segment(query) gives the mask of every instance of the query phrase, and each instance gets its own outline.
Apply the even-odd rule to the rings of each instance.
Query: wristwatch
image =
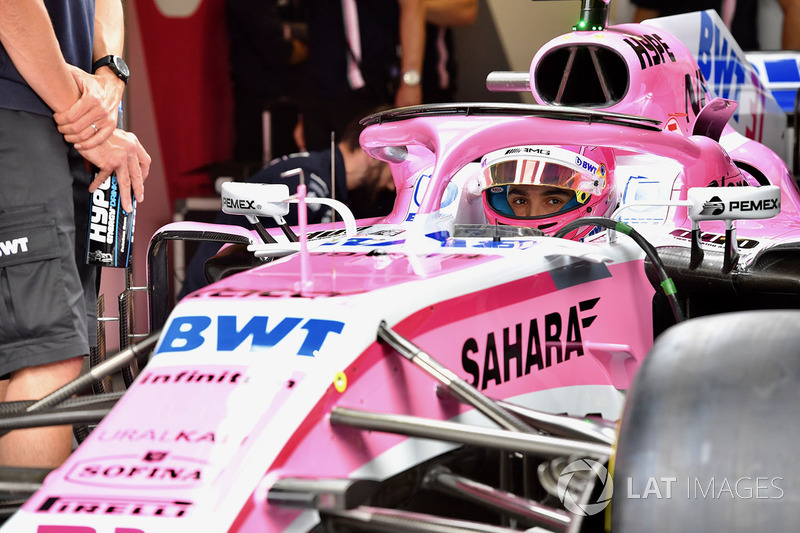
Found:
[[[404,84],[410,87],[415,87],[421,84],[421,77],[420,72],[416,70],[411,69],[404,72],[403,71],[402,80]]]
[[[92,68],[93,73],[103,66],[108,66],[114,74],[126,84],[127,84],[130,76],[130,71],[127,64],[121,57],[114,55],[108,55],[99,59],[93,63]]]

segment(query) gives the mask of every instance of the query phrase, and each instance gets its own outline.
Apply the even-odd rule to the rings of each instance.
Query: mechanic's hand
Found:
[[[115,171],[119,187],[121,205],[126,212],[133,212],[132,193],[137,202],[144,202],[144,183],[149,173],[151,158],[134,134],[120,129],[115,129],[110,137],[98,146],[88,149],[78,149],[79,153],[99,169],[97,176],[89,187],[89,192],[93,192]]]
[[[53,114],[59,131],[68,143],[75,144],[77,149],[91,149],[98,146],[109,138],[117,127],[118,111],[119,105],[125,85],[120,79],[113,75],[92,75],[76,67],[71,67],[72,73],[81,93],[80,97],[68,110]]]
[[[419,105],[422,103],[422,88],[420,85],[414,86],[409,86],[403,83],[401,83],[395,95],[395,107],[401,107]]]

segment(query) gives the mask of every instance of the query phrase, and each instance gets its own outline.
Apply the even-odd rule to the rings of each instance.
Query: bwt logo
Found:
[[[576,156],[576,165],[580,168],[587,170],[593,174],[597,171],[597,166],[592,163],[581,158]]]
[[[28,252],[28,237],[22,237],[7,241],[0,241],[0,256],[6,255],[7,256]]]
[[[213,319],[207,316],[186,316],[173,319],[164,336],[158,353],[191,351],[200,347],[207,341],[204,332],[216,329],[216,350],[229,352],[235,350],[249,339],[251,343],[250,351],[262,351],[272,348],[288,338],[302,339],[302,343],[296,354],[304,356],[316,356],[330,333],[341,334],[345,324],[339,321],[320,319],[306,319],[299,317],[286,317],[276,320],[266,316],[252,316],[241,328],[237,324],[237,317],[224,315]],[[304,338],[300,329],[305,331]],[[215,328],[211,326],[216,322]]]
[[[701,27],[697,61],[704,78],[711,83],[715,93],[721,97],[740,101],[740,92],[746,80],[745,75],[745,68],[737,56],[732,44],[727,41],[719,29],[715,27],[711,17],[703,11],[701,15]],[[734,115],[734,120],[737,120],[738,113]]]

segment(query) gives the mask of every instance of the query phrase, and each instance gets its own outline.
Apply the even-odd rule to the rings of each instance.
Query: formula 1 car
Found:
[[[391,166],[398,193],[390,215],[357,222],[343,204],[275,186],[231,182],[222,190],[225,210],[248,217],[257,230],[185,222],[166,225],[152,238],[148,263],[151,336],[92,368],[88,375],[25,411],[4,416],[4,429],[39,423],[90,423],[102,418],[63,466],[53,471],[2,528],[3,532],[69,533],[422,531],[426,532],[771,530],[792,525],[800,488],[793,445],[800,432],[791,412],[798,403],[800,294],[800,195],[787,165],[774,150],[737,132],[730,122],[758,118],[757,110],[712,91],[692,49],[655,22],[607,27],[608,1],[584,0],[579,24],[537,51],[528,74],[494,73],[486,82],[497,89],[530,89],[536,105],[477,103],[431,105],[396,109],[367,117],[361,146]],[[488,195],[509,182],[481,182],[530,161],[564,156],[595,186],[614,180],[616,188],[574,221],[508,223],[487,214]],[[216,240],[246,249],[251,262],[169,307],[168,243],[180,240]],[[748,65],[717,16],[705,11],[677,20],[726,55],[703,56],[707,65]],[[67,405],[66,397],[137,359],[142,370],[115,404]],[[313,200],[334,208],[341,222],[307,227],[304,206]],[[265,230],[257,217],[281,219],[289,209],[298,209],[299,227]],[[761,110],[770,97],[756,76],[744,76],[737,94],[757,94]],[[591,147],[572,153],[565,146]]]

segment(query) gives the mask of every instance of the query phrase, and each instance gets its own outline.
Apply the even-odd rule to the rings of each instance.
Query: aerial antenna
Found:
[[[571,29],[574,31],[597,31],[604,30],[608,25],[610,6],[611,0],[581,0],[582,4],[580,21]],[[550,1],[548,0],[531,0],[534,1]]]
[[[331,175],[331,199],[336,200],[335,186],[336,182],[335,177],[335,131],[332,130],[330,140],[330,153]],[[336,213],[335,209],[331,208],[332,219],[331,220],[333,225],[335,223]]]
[[[605,29],[608,25],[610,5],[610,0],[582,0],[581,16],[577,25],[573,27],[573,31],[599,31]]]
[[[300,281],[296,289],[302,297],[310,296],[313,288],[313,282],[310,267],[310,256],[308,248],[307,207],[306,201],[307,191],[305,183],[304,173],[302,169],[298,169],[300,182],[297,188],[296,196],[298,200],[298,228],[300,232],[299,240],[300,246]]]

